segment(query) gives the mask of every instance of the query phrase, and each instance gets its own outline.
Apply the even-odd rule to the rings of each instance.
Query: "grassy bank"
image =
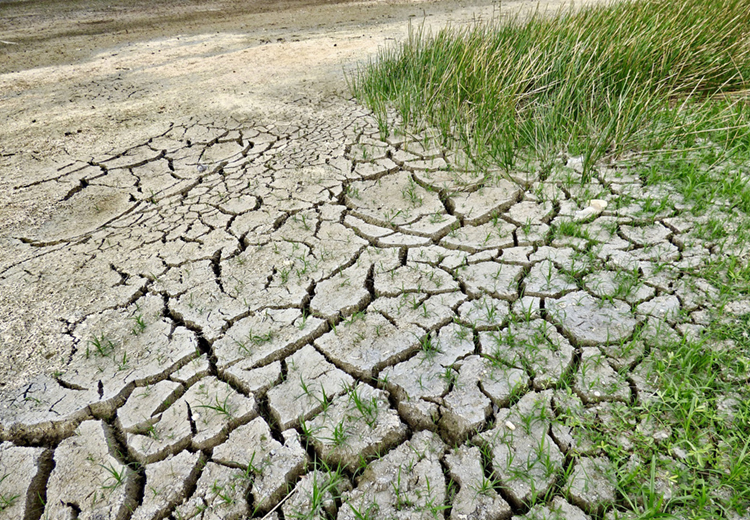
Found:
[[[647,2],[625,2],[550,15],[538,13],[528,18],[498,16],[499,21],[463,29],[447,28],[433,35],[416,29],[405,43],[383,52],[370,65],[351,78],[354,94],[384,121],[386,107],[395,107],[405,123],[426,122],[440,130],[446,140],[455,139],[474,156],[512,167],[519,158],[531,155],[550,161],[560,152],[584,155],[587,170],[600,158],[620,155],[633,150],[661,150],[671,147],[694,147],[710,139],[726,144],[729,152],[747,152],[750,147],[747,94],[750,80],[750,0],[659,0]]]

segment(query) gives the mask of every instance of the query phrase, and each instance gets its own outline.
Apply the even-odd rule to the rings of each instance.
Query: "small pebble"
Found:
[[[505,425],[509,430],[513,431],[516,429],[515,425],[511,422],[506,420]]]
[[[684,460],[688,457],[688,453],[684,450],[681,448],[677,447],[673,447],[672,450],[673,455],[677,457],[679,459]]]

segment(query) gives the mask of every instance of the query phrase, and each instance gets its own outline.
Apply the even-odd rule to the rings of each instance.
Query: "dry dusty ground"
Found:
[[[0,4],[2,48],[0,158],[0,477],[0,518],[227,519],[262,516],[280,504],[290,488],[298,490],[271,515],[278,518],[416,518],[601,517],[616,500],[611,465],[588,439],[576,434],[575,417],[609,420],[619,407],[651,398],[650,367],[659,341],[701,325],[712,289],[705,281],[674,278],[662,263],[688,266],[711,255],[710,246],[690,237],[691,223],[678,199],[653,222],[642,221],[642,206],[611,204],[624,193],[641,200],[665,198],[617,169],[605,169],[583,186],[575,157],[545,180],[533,171],[504,175],[475,171],[465,157],[433,146],[427,134],[382,140],[373,119],[348,96],[343,72],[405,34],[410,19],[443,25],[493,16],[492,3],[438,2],[283,3],[263,6],[233,2],[112,5],[92,1],[37,9],[30,1]],[[551,236],[550,227],[567,221],[580,227],[589,239]],[[529,505],[549,492],[548,499],[529,512]],[[610,201],[609,210],[590,201]]]
[[[126,3],[118,9],[93,1],[76,4],[54,3],[49,14],[33,2],[2,4],[2,30],[3,50],[8,52],[0,82],[3,122],[0,132],[0,269],[4,270],[41,251],[28,246],[30,242],[54,242],[98,228],[114,216],[131,209],[137,201],[118,199],[126,191],[105,188],[68,195],[71,189],[80,185],[78,175],[59,177],[63,167],[75,161],[89,162],[120,154],[159,135],[176,124],[199,121],[222,129],[228,120],[253,125],[303,123],[309,118],[341,127],[352,106],[334,101],[349,97],[342,70],[372,56],[378,47],[405,36],[410,19],[449,21],[492,16],[492,5],[464,7],[464,2],[416,3],[364,2],[353,4],[306,5],[272,13],[254,11],[254,4],[249,1],[235,18],[221,2],[173,3],[157,10],[145,2]],[[2,291],[2,340],[15,347],[1,349],[0,364],[3,386],[17,386],[32,374],[59,367],[67,356],[55,336],[69,312],[90,312],[77,296],[40,286],[26,294]],[[99,276],[89,277],[85,291],[87,299],[96,298]],[[200,17],[205,13],[215,13],[206,21]]]

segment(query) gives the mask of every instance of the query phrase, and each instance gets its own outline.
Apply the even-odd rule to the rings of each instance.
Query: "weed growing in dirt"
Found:
[[[205,403],[194,406],[197,408],[202,408],[214,411],[218,414],[223,415],[230,419],[234,416],[235,411],[232,406],[229,402],[229,394],[227,394],[223,400],[219,399],[218,395],[215,396],[213,403]]]
[[[255,333],[251,328],[243,341],[235,340],[235,343],[241,353],[250,354],[253,346],[257,347],[272,340],[274,336],[273,331],[270,331],[266,333]]]
[[[334,469],[322,462],[320,464],[322,471],[312,473],[312,479],[311,488],[307,493],[306,497],[308,501],[304,510],[295,510],[286,516],[292,520],[311,520],[327,517],[326,505],[331,502],[340,498],[341,492],[343,488],[345,480],[342,470],[338,466]]]
[[[86,348],[86,357],[88,360],[90,353],[89,347],[94,347],[95,353],[102,357],[107,357],[114,351],[115,345],[113,341],[103,334],[94,336],[89,341]]]
[[[124,480],[126,468],[124,467],[119,469],[114,467],[112,464],[103,465],[105,464],[99,464],[100,467],[106,470],[108,474],[107,483],[102,484],[102,488],[108,490],[112,490],[116,489],[122,485]]]
[[[353,386],[347,389],[350,405],[351,403],[370,428],[374,427],[374,426],[377,421],[379,412],[378,407],[378,401],[374,396],[369,399],[362,397],[357,387]]]
[[[147,326],[144,319],[142,314],[138,314],[131,317],[134,323],[131,331],[132,335],[136,336],[144,332]]]

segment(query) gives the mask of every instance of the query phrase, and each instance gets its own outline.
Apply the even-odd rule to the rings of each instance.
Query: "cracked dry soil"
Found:
[[[440,24],[492,13],[489,5],[364,3],[355,5],[290,8],[278,15],[292,24],[270,36],[266,14],[245,14],[245,31],[170,36],[109,46],[108,34],[89,36],[90,56],[65,64],[31,51],[42,67],[23,68],[23,54],[15,55],[17,70],[0,76],[7,127],[1,130],[0,371],[0,494],[7,503],[0,517],[26,519],[236,519],[254,516],[328,518],[600,518],[616,499],[611,463],[576,427],[575,416],[595,415],[604,423],[622,408],[653,399],[652,369],[660,340],[691,332],[706,322],[713,289],[706,281],[678,273],[719,253],[690,233],[694,223],[676,194],[642,186],[640,179],[614,167],[601,169],[583,186],[575,157],[555,171],[478,171],[464,155],[435,146],[428,133],[382,137],[368,112],[347,98],[341,69],[389,39],[404,37],[407,14],[421,13]],[[617,204],[623,195],[672,201],[652,222],[638,204]],[[577,237],[553,232],[564,223],[578,225]],[[310,29],[334,15],[355,21]],[[398,14],[396,22],[362,21],[388,12]],[[528,503],[550,491],[551,500],[529,511]],[[590,208],[590,200],[608,200],[607,208]],[[324,466],[342,468],[334,479]]]

